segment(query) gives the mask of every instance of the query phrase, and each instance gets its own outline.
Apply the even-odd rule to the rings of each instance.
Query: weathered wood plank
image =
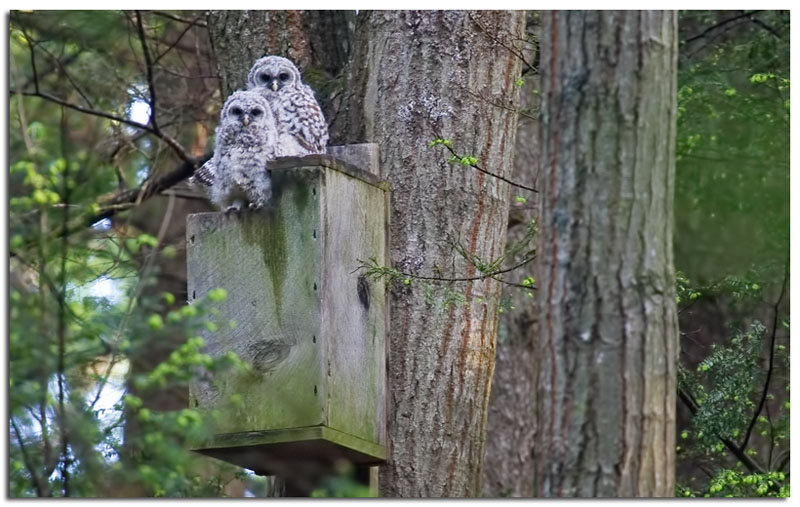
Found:
[[[385,347],[381,345],[386,334],[385,310],[386,304],[385,283],[372,281],[358,271],[359,260],[385,259],[387,255],[385,242],[386,230],[384,207],[384,192],[374,187],[354,184],[350,175],[335,171],[326,171],[321,203],[323,219],[322,238],[325,246],[322,258],[322,300],[321,317],[326,340],[327,376],[330,382],[326,401],[330,427],[381,442],[385,441],[384,387],[381,383],[385,377]],[[354,415],[368,413],[376,407],[379,411],[374,418],[360,418]]]

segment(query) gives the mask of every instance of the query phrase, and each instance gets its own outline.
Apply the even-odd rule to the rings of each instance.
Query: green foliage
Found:
[[[133,11],[11,11],[9,45],[10,66],[9,137],[10,328],[9,333],[9,496],[217,496],[234,473],[211,465],[188,450],[213,432],[214,414],[202,414],[188,407],[172,410],[159,409],[157,398],[163,392],[185,392],[191,380],[245,367],[233,356],[214,359],[204,352],[199,330],[210,332],[230,323],[221,320],[216,305],[226,294],[219,289],[187,306],[185,296],[163,291],[158,287],[160,262],[178,255],[177,245],[165,244],[157,226],[168,218],[159,216],[153,230],[146,229],[121,207],[114,219],[92,224],[114,195],[140,183],[149,175],[174,168],[178,159],[157,137],[107,116],[128,119],[134,106],[150,99]],[[168,44],[185,35],[186,26],[148,12],[143,15],[150,49],[158,56],[160,90],[180,89],[173,75],[185,72],[183,61]],[[186,128],[184,102],[193,100],[165,93],[161,117],[164,132],[190,147],[195,140],[195,128]],[[202,111],[195,107],[190,116],[202,117]]]
[[[682,353],[678,370],[680,397],[693,414],[690,425],[679,428],[678,444],[679,476],[678,497],[788,496],[789,484],[784,469],[789,460],[788,354],[782,340],[788,340],[788,317],[779,297],[789,245],[789,13],[784,11],[760,11],[749,17],[726,11],[682,11],[679,26],[684,40],[679,49],[677,156],[675,187],[675,262],[681,269],[676,278],[676,297],[681,315]]]
[[[731,335],[725,343],[711,343],[711,352],[692,369],[679,363],[678,374],[679,389],[684,397],[689,397],[696,406],[690,427],[680,430],[678,450],[679,461],[702,460],[716,471],[705,486],[700,489],[679,483],[676,492],[677,496],[696,497],[789,496],[788,478],[783,469],[789,458],[789,402],[776,403],[776,392],[789,390],[788,377],[778,374],[771,390],[765,391],[765,382],[770,378],[764,370],[764,341],[778,331],[768,328],[755,319],[749,317],[746,329],[732,324]],[[732,307],[745,308],[745,315],[758,307],[761,287],[750,279],[730,276],[711,286],[694,288],[684,274],[677,277],[678,292],[684,301],[683,310],[695,304],[698,300],[728,298]],[[777,344],[772,352],[774,356],[773,372],[789,372],[789,357],[785,346]],[[741,450],[748,461],[735,455],[736,460],[732,465],[730,444]],[[784,319],[782,326],[788,332],[788,319]],[[698,296],[686,298],[686,293]]]
[[[702,40],[681,47],[678,99],[677,159],[675,201],[675,261],[689,276],[706,282],[724,275],[740,275],[753,266],[769,262],[788,248],[789,228],[789,17],[787,12],[763,11],[757,17],[773,29],[773,33],[746,19],[739,24],[726,25],[735,35],[720,37],[718,32],[709,35],[713,43]],[[705,11],[682,12],[681,23],[702,33],[702,27],[714,25],[718,15]],[[718,14],[723,19],[733,17],[733,13]],[[705,16],[704,24],[697,24],[695,20]]]
[[[697,375],[691,375],[682,369],[679,375],[679,381],[688,391],[693,393],[699,405],[699,409],[694,418],[693,423],[698,430],[697,437],[706,448],[718,449],[719,443],[718,436],[737,438],[746,428],[755,406],[751,399],[755,397],[760,378],[762,337],[766,329],[759,321],[753,321],[747,331],[736,330],[730,340],[729,345],[712,344],[712,352],[696,367]],[[704,385],[711,386],[707,390]]]
[[[326,479],[320,487],[311,492],[310,496],[313,498],[354,498],[377,497],[367,485],[362,484],[354,478],[354,468],[348,463],[342,462],[337,464],[337,470],[335,475]]]
[[[679,485],[676,489],[676,497],[723,497],[727,498],[734,497],[790,497],[790,491],[788,483],[780,485],[778,484],[786,479],[786,475],[782,472],[771,472],[767,474],[746,474],[736,470],[722,469],[711,479],[707,492],[700,495],[691,489]]]

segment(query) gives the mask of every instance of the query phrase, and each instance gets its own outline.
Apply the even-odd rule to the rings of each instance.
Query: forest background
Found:
[[[183,230],[187,213],[212,210],[201,194],[184,183],[195,163],[210,155],[219,109],[228,91],[222,72],[234,72],[217,58],[232,43],[215,31],[228,20],[218,13],[149,11],[15,11],[10,14],[9,71],[9,494],[14,496],[234,496],[266,494],[270,481],[185,451],[212,431],[208,419],[188,407],[184,388],[197,373],[246,368],[234,357],[212,358],[205,355],[196,330],[231,325],[213,312],[224,291],[213,292],[206,301],[187,306]],[[674,218],[674,245],[681,338],[679,375],[676,496],[784,496],[788,494],[789,434],[789,13],[781,11],[681,11],[679,18],[678,116]],[[508,273],[502,297],[498,304],[499,332],[480,483],[483,496],[535,496],[535,314],[532,271],[527,265]],[[295,60],[316,92],[331,126],[332,145],[353,141],[345,107],[352,60],[358,56],[359,19],[352,11],[331,13],[276,14],[265,23],[277,34],[273,49]],[[538,124],[538,48],[541,23],[537,12],[526,14],[524,44],[520,45],[518,125],[511,180],[519,182],[508,210],[508,245],[522,245],[505,259],[512,265],[529,260],[536,228],[537,188]],[[316,490],[315,495],[366,495],[370,492],[345,471]],[[443,308],[463,303],[460,286],[441,282],[434,291]],[[433,131],[421,152],[445,165],[450,157]],[[246,67],[260,49],[248,47],[240,63]],[[399,277],[395,282],[426,290],[424,283]],[[467,159],[464,166],[485,164]]]

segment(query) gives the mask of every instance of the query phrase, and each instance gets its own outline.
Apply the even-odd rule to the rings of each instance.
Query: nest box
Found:
[[[367,279],[358,263],[373,258],[388,266],[388,186],[375,175],[377,154],[374,144],[333,148],[338,158],[324,155],[280,159],[271,165],[274,201],[269,209],[238,213],[199,213],[187,217],[187,272],[189,301],[202,298],[213,288],[224,288],[229,296],[219,304],[220,318],[234,321],[235,327],[221,326],[214,332],[204,331],[207,353],[216,357],[232,351],[253,367],[247,374],[231,371],[191,385],[190,404],[202,412],[222,411],[214,436],[195,451],[265,474],[278,474],[304,463],[345,459],[357,464],[378,464],[386,458],[386,369],[387,303],[384,282]],[[347,157],[370,167],[371,173],[339,159]],[[232,409],[230,401],[234,395],[239,402]]]

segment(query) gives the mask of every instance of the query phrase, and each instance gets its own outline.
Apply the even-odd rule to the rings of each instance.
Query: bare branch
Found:
[[[761,397],[758,405],[753,415],[742,443],[739,448],[742,452],[746,449],[751,433],[766,402],[770,383],[774,368],[775,347],[779,316],[779,308],[785,294],[789,277],[789,258],[787,254],[784,277],[780,294],[778,299],[773,307],[773,319],[770,343],[770,352],[767,372]]]
[[[140,11],[135,11],[137,24],[138,33],[142,49],[145,62],[147,83],[148,83],[150,112],[150,124],[155,132],[160,132],[156,118],[157,110],[156,90],[154,84],[153,65],[147,44],[146,36],[144,30],[141,13]]]
[[[158,63],[164,56],[177,46],[182,39],[194,25],[189,23],[184,29],[178,36],[167,48],[167,49],[162,52],[156,56],[154,63]]]
[[[24,36],[29,49],[33,79],[35,91],[38,93],[39,91],[39,86],[34,47],[31,39],[23,28],[22,32]]]
[[[114,338],[110,341],[111,353],[111,358],[105,372],[101,377],[94,399],[90,405],[90,409],[94,409],[101,396],[103,390],[107,383],[113,369],[120,359],[119,348],[121,341],[122,335],[132,314],[135,303],[137,302],[145,285],[146,274],[151,268],[159,248],[163,243],[173,211],[175,202],[175,195],[170,195],[165,213],[157,235],[155,247],[148,253],[141,269],[133,295],[129,299],[126,312],[116,330]]]
[[[152,14],[176,21],[184,23],[195,26],[206,28],[208,24],[204,21],[200,21],[200,16],[194,20],[190,20],[185,18],[180,17],[171,13],[160,11],[150,11]]]
[[[31,477],[32,483],[39,497],[47,497],[51,496],[46,482],[42,480],[34,467],[22,438],[21,433],[13,417],[11,417],[10,421],[23,457],[23,463]]]
[[[681,42],[685,43],[689,43],[707,36],[712,32],[720,28],[736,21],[741,20],[745,18],[750,18],[754,14],[761,12],[760,10],[751,11],[745,12],[717,23],[707,28],[699,34],[686,39]]]
[[[55,65],[55,68],[59,69],[77,92],[90,108],[94,108],[94,105],[75,80],[71,76],[59,58],[48,50],[43,46],[39,46],[40,50],[42,51],[52,59]]]
[[[749,18],[752,22],[764,29],[773,35],[780,40],[782,40],[782,36],[772,27],[758,18],[753,15]]]
[[[197,162],[175,139],[161,131],[157,130],[150,126],[113,114],[104,111],[88,108],[75,104],[69,102],[44,92],[35,91],[31,92],[10,89],[10,94],[38,97],[59,104],[63,106],[83,113],[108,119],[115,121],[146,131],[162,140],[173,149],[178,156],[185,162],[194,166]]]

